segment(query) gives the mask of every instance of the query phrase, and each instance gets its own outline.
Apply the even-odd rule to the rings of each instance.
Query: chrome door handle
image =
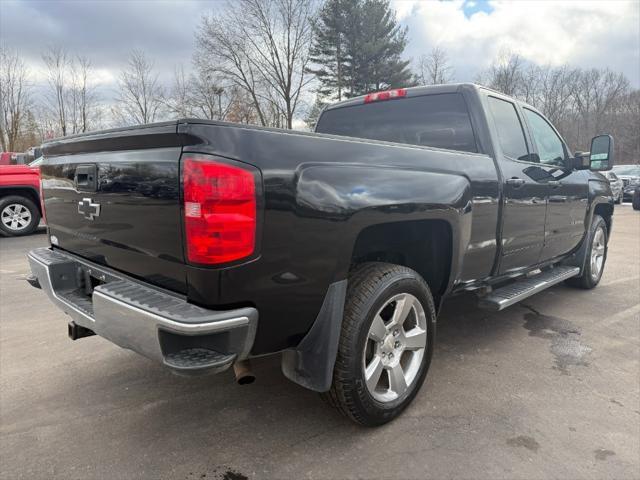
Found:
[[[513,177],[506,180],[507,185],[511,185],[517,188],[525,184],[525,180],[521,178],[515,177]]]

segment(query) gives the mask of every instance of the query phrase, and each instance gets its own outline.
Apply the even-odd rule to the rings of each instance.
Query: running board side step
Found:
[[[495,311],[499,311],[504,309],[569,278],[579,275],[580,271],[580,267],[555,267],[550,270],[543,272],[532,277],[526,277],[511,284],[495,290],[479,300],[478,305],[481,308]]]

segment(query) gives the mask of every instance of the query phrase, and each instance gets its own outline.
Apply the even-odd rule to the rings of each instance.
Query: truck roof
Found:
[[[429,85],[423,86],[409,87],[405,89],[408,96],[414,96],[426,94],[431,94],[454,93],[460,91],[461,87],[467,87],[476,89],[484,87],[471,83],[453,83],[449,84]],[[359,104],[362,104],[366,95],[359,96],[336,102],[329,104],[324,110],[330,110],[347,106]]]
[[[477,90],[481,89],[490,91],[505,97],[513,98],[498,91],[482,85],[469,82],[455,83],[433,85],[428,85],[405,88],[408,96],[415,96],[427,94],[433,94],[456,93],[464,89]],[[359,96],[332,103],[326,106],[324,110],[330,110],[347,106],[362,104],[366,95]],[[512,100],[520,103],[524,106],[524,102],[516,99]]]

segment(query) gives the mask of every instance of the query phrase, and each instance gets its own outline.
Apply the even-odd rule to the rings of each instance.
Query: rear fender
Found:
[[[339,242],[344,248],[332,251],[339,256],[333,281],[347,278],[354,246],[357,237],[362,230],[370,226],[386,223],[437,219],[446,221],[450,226],[453,240],[450,287],[460,267],[460,252],[464,252],[469,242],[471,230],[471,195],[469,181],[462,175],[443,172],[439,173],[366,165],[354,165],[342,166],[334,165],[307,166],[299,174],[297,185],[297,207],[301,216],[319,216],[333,222],[342,222],[343,226],[337,230],[340,234]]]
[[[470,239],[471,203],[470,185],[466,178],[460,175],[364,165],[334,166],[308,166],[300,170],[296,184],[297,213],[299,217],[318,217],[341,225],[331,237],[333,243],[327,243],[326,247],[336,259],[336,270],[321,309],[313,325],[296,348],[286,351],[282,358],[282,370],[289,379],[307,388],[320,392],[327,391],[330,387],[341,328],[349,269],[356,240],[361,231],[370,226],[400,222],[437,219],[447,221],[453,238],[451,267],[447,287],[448,292],[461,267],[460,252],[464,252]]]

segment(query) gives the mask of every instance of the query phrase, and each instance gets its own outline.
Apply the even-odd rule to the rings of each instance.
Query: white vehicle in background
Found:
[[[616,204],[622,203],[623,197],[623,181],[612,171],[602,172],[609,182],[613,197]]]

